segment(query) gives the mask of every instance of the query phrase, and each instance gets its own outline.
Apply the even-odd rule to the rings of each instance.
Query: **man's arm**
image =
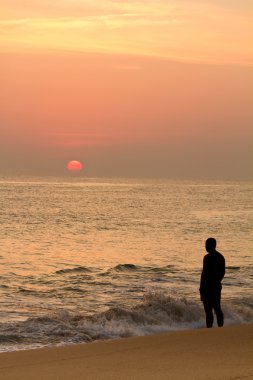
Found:
[[[220,274],[220,280],[221,282],[224,277],[225,273],[225,260],[223,256],[222,257],[221,263]]]
[[[200,287],[199,292],[200,290],[201,300],[202,298],[203,292],[204,290],[207,277],[207,256],[205,255],[203,259],[203,269],[202,271],[200,283]]]

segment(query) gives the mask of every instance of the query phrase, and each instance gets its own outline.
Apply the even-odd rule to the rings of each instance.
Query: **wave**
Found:
[[[96,340],[110,339],[151,334],[168,331],[184,329],[200,328],[205,326],[203,307],[200,303],[193,300],[188,300],[184,298],[176,298],[161,292],[147,293],[142,301],[129,307],[118,306],[112,307],[105,311],[88,316],[81,314],[74,314],[65,310],[61,310],[51,315],[27,319],[26,321],[13,323],[0,323],[0,351],[17,349],[17,346],[25,348],[30,348],[36,345],[44,346],[49,345],[74,343],[89,342]],[[224,310],[226,324],[244,323],[253,322],[253,305],[246,300],[244,303],[233,304],[225,304],[223,308]]]
[[[142,266],[129,263],[125,263],[127,264],[119,264],[112,268],[108,270],[109,274],[111,272],[132,272],[137,271],[148,272],[163,273],[170,272],[174,273],[176,270],[174,265],[169,265],[162,267],[158,267]]]
[[[172,274],[177,272],[180,270],[174,265],[168,265],[160,267],[147,266],[143,266],[130,263],[127,263],[123,264],[119,264],[109,269],[105,272],[99,274],[104,275],[109,274],[113,272],[130,272],[139,271],[149,273],[147,272],[160,273],[172,273]],[[89,273],[93,271],[93,268],[89,268],[84,266],[77,266],[79,267],[61,269],[56,271],[55,273],[58,274],[63,274],[61,275],[72,273]],[[241,266],[227,266],[226,269],[230,271],[236,271],[241,270]],[[96,267],[96,271],[98,270]]]
[[[117,265],[113,268],[111,269],[119,272],[132,271],[138,270],[139,267],[136,265],[132,264],[119,264]]]
[[[178,271],[178,270],[175,265],[167,265],[163,267],[154,267],[150,268],[150,271],[153,272],[161,273],[165,273],[169,272],[170,273],[174,273]]]
[[[90,272],[92,271],[88,268],[83,266],[78,266],[80,267],[70,268],[69,268],[58,270],[54,273],[59,274],[77,273],[81,273],[86,272],[84,273]]]
[[[7,334],[5,335],[0,335],[0,345],[4,343],[16,343],[21,341],[23,337],[18,335]]]
[[[67,287],[63,287],[62,290],[65,291],[70,292],[74,292],[84,294],[85,292],[85,290],[81,288],[72,286],[65,286]]]

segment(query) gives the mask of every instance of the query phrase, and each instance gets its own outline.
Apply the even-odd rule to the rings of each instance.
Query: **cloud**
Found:
[[[249,6],[245,7],[239,5],[238,1],[233,1],[234,6],[227,6],[225,1],[216,1],[212,2],[208,0],[201,2],[194,1],[188,2],[181,0],[168,2],[164,0],[122,1],[108,1],[62,0],[60,5],[56,0],[46,1],[27,0],[23,3],[12,0],[13,8],[3,12],[4,6],[0,4],[0,11],[3,15],[0,21],[0,42],[4,44],[21,47],[26,46],[87,52],[103,52],[147,55],[182,60],[216,63],[253,64],[252,33],[251,15]]]
[[[85,29],[89,28],[94,30],[98,28],[101,29],[117,29],[124,28],[128,26],[143,26],[147,25],[151,26],[166,25],[178,25],[182,23],[179,19],[166,17],[154,18],[148,17],[148,15],[143,15],[142,19],[139,14],[123,14],[119,15],[109,14],[108,15],[98,16],[91,16],[84,18],[73,18],[69,17],[59,18],[28,18],[18,19],[0,20],[0,27],[5,28],[15,26],[25,27],[31,29],[65,29],[63,30],[72,29]]]

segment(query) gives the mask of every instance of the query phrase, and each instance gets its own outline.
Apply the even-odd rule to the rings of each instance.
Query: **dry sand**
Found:
[[[162,379],[201,380],[253,379],[253,324],[220,328],[204,329],[176,332],[152,336],[129,338],[112,341],[108,341],[62,347],[5,353],[0,353],[0,380],[42,380],[74,380],[85,379],[89,380],[98,379],[104,380],[125,379],[129,380],[140,379],[164,380]]]

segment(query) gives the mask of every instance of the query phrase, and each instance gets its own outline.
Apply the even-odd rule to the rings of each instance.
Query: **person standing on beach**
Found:
[[[208,238],[206,241],[206,249],[207,253],[204,257],[203,264],[203,270],[201,276],[200,287],[199,291],[200,291],[201,300],[203,304],[206,316],[206,327],[210,329],[213,325],[214,316],[213,318],[213,309],[215,311],[218,326],[222,328],[224,321],[223,312],[222,312],[220,303],[221,301],[221,291],[222,287],[221,282],[225,274],[225,260],[222,254],[216,251],[216,240],[213,238]]]

